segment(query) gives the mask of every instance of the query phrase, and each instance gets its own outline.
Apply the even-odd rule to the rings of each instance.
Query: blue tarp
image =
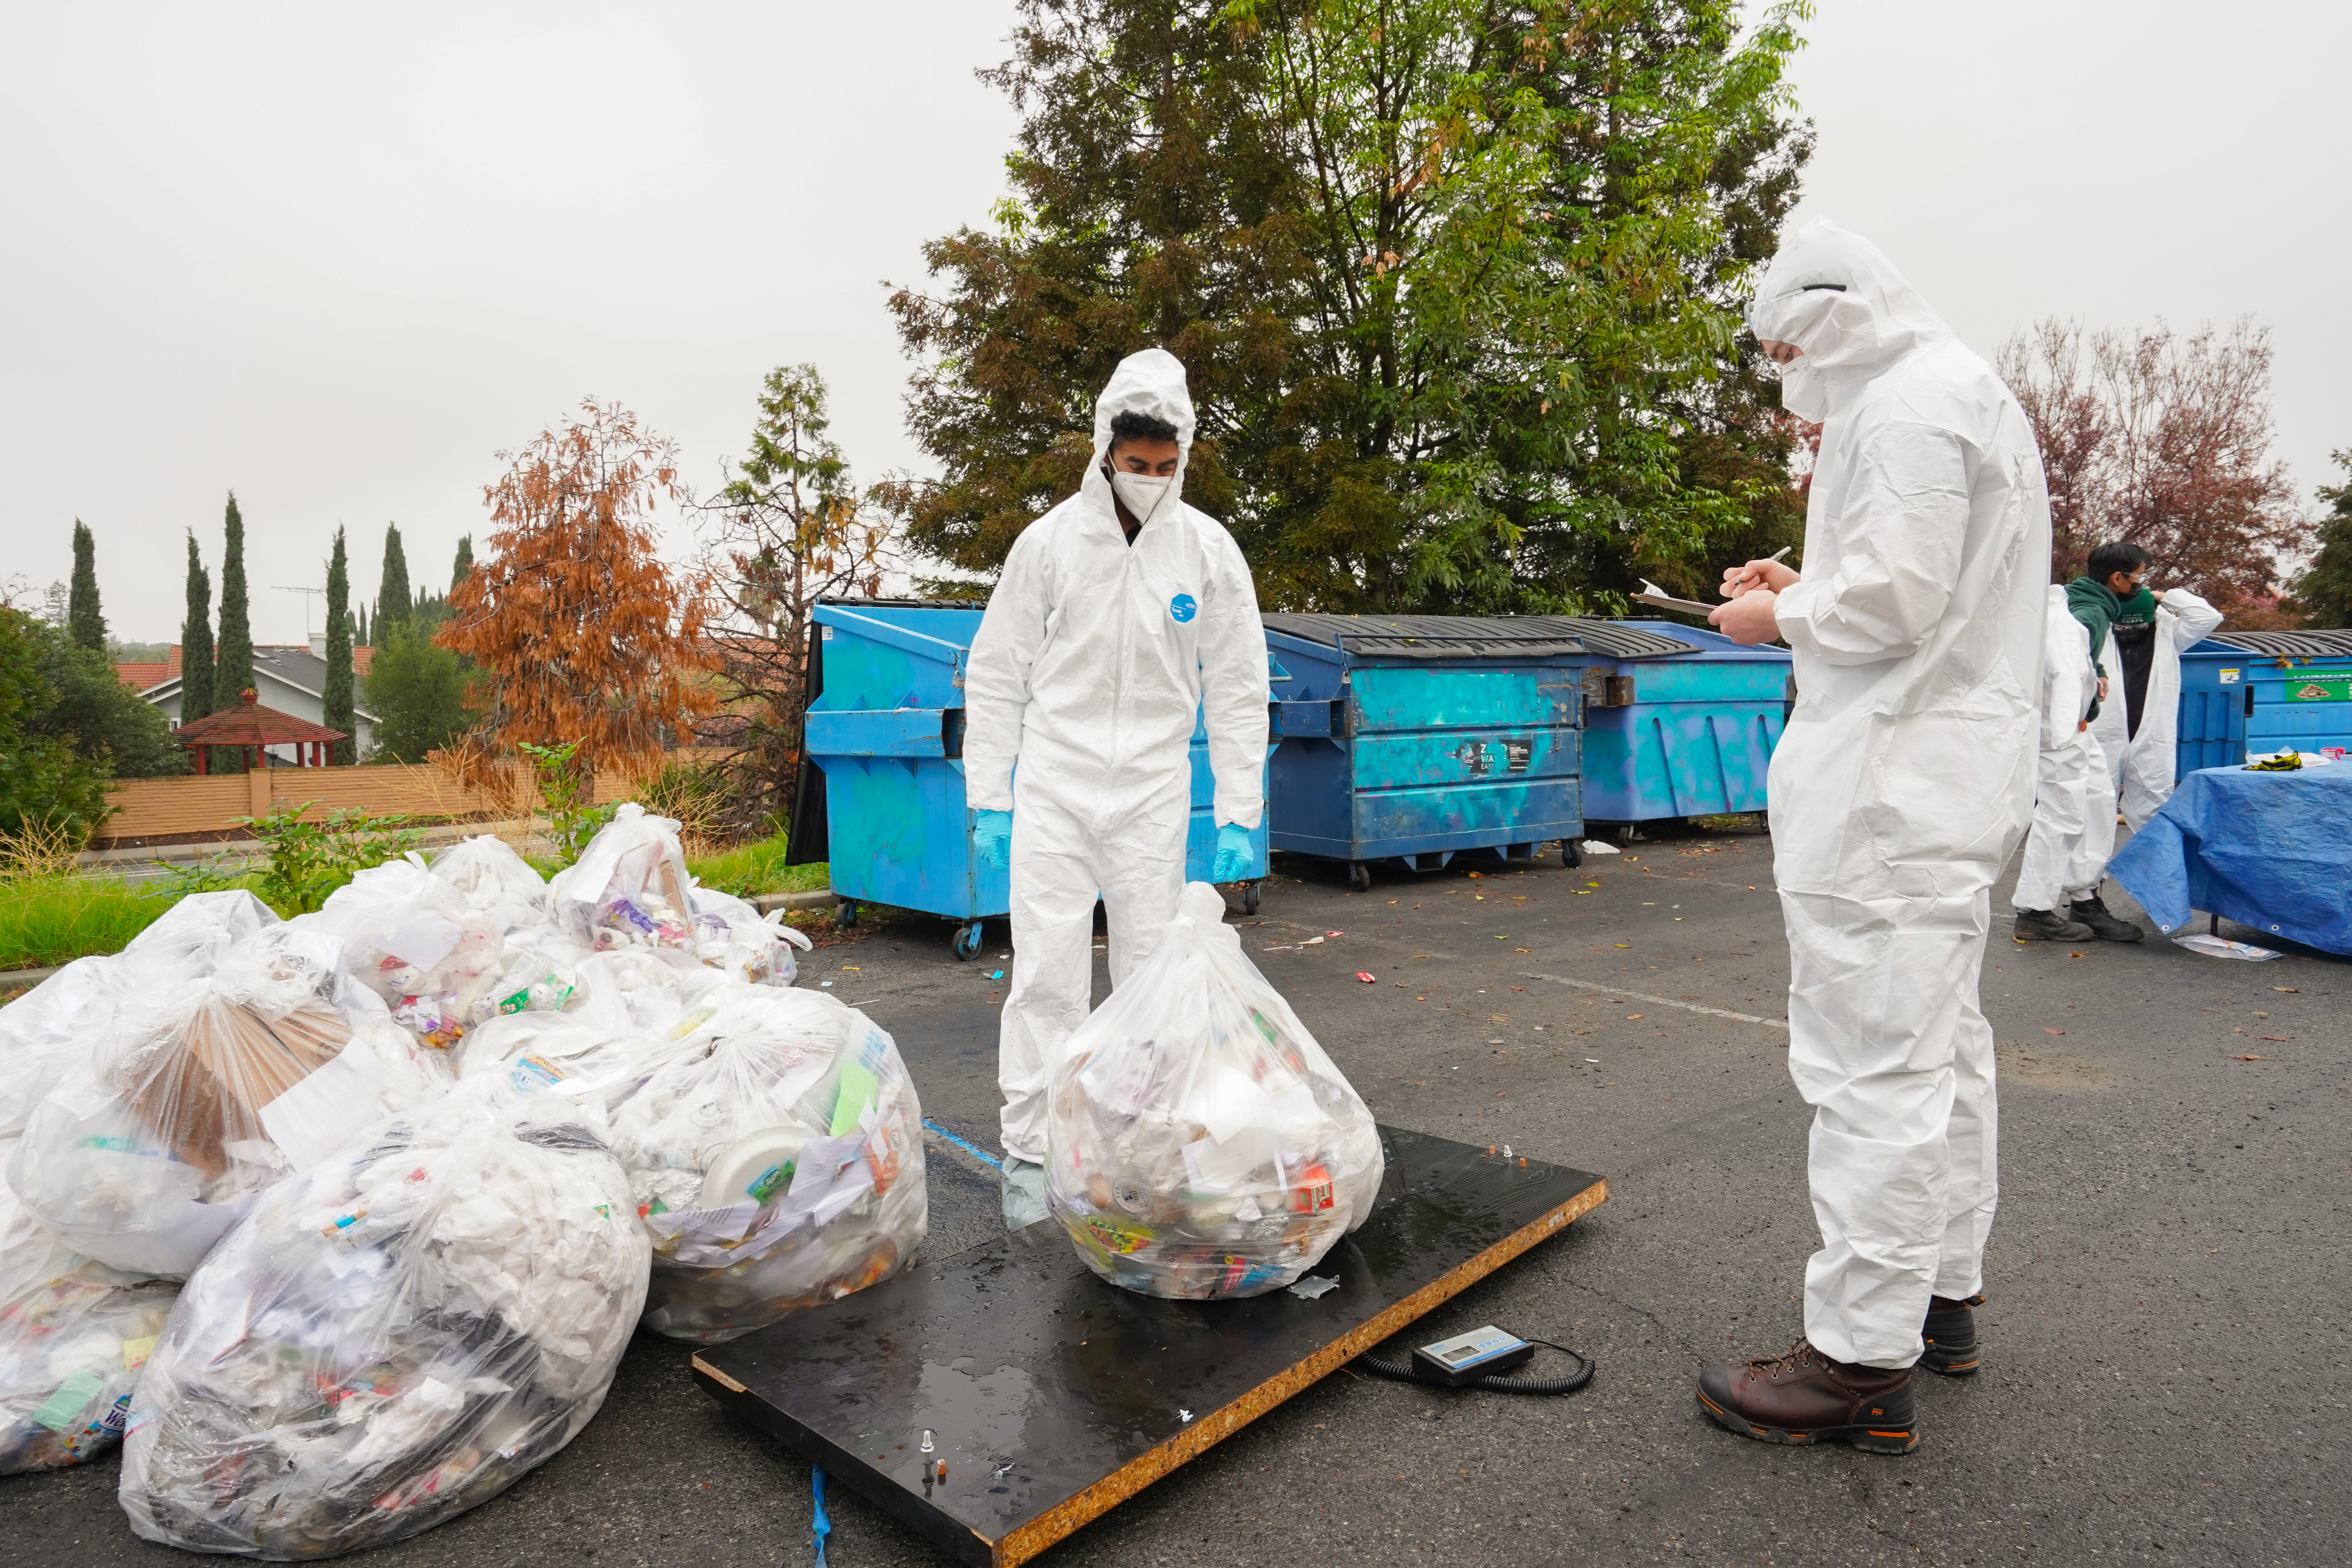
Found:
[[[2114,858],[2107,868],[2168,934],[2179,934],[2199,910],[2329,952],[2352,954],[2352,763],[2285,773],[2256,773],[2231,766],[2191,772],[2164,807]]]

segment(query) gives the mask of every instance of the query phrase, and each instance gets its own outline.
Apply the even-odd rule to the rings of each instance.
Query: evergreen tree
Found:
[[[375,611],[375,636],[382,640],[394,637],[408,618],[415,605],[402,540],[396,524],[387,524],[378,599]]]
[[[357,761],[352,622],[350,617],[347,554],[344,531],[340,526],[335,535],[327,582],[327,616],[326,670],[323,693],[323,723],[327,728],[342,731],[346,737],[332,743],[332,762],[339,765],[350,765]]]
[[[372,647],[367,605],[362,602],[355,607],[354,647]]]
[[[2352,448],[2332,453],[2335,461],[2347,471],[2347,484],[2319,487],[2317,494],[2332,510],[2321,519],[2317,534],[2319,548],[2293,590],[2294,596],[2308,625],[2319,628],[2352,627]]]
[[[213,697],[215,711],[232,710],[240,703],[243,692],[256,685],[249,614],[249,603],[244,560],[244,531],[240,510],[231,491],[225,510],[225,538],[217,638],[214,664]],[[231,768],[239,772],[253,765],[252,748],[228,753]]]
[[[73,534],[73,565],[67,626],[73,641],[85,648],[103,652],[107,645],[106,624],[101,613],[94,560],[94,537],[81,520],[75,520]]]
[[[472,537],[468,534],[461,537],[457,544],[450,585],[453,592],[458,584],[463,582],[471,570],[473,563]]]
[[[187,543],[186,607],[182,634],[181,723],[184,725],[209,715],[214,710],[214,642],[211,626],[211,593],[209,576],[201,563],[199,549],[191,531]]]

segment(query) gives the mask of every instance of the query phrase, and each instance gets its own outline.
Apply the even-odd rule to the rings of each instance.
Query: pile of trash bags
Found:
[[[1187,1300],[1249,1297],[1290,1285],[1369,1215],[1385,1170],[1371,1112],[1282,998],[1243,953],[1216,888],[1194,882],[1180,897],[1178,912],[1151,954],[1073,1035],[1050,1080],[1046,1203],[1089,1266],[1105,1279],[1143,1294]]]
[[[566,1444],[594,1415],[635,1328],[715,1342],[889,1277],[909,1261],[928,1226],[919,1102],[889,1036],[826,994],[792,988],[804,937],[688,875],[676,824],[629,805],[551,884],[499,839],[482,837],[363,870],[317,910],[285,921],[242,890],[183,898],[118,954],[79,960],[0,1011],[0,1474],[75,1464],[125,1442],[120,1500],[139,1534],[188,1549],[297,1560],[406,1538],[493,1496]]]

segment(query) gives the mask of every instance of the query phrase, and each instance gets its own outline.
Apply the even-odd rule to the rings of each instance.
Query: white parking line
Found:
[[[1790,1026],[1788,1021],[1706,1006],[1685,1001],[1566,977],[1544,973],[1523,973],[1523,978],[1532,978],[1684,1009],[1696,1013],[1723,1017],[1787,1030]]]

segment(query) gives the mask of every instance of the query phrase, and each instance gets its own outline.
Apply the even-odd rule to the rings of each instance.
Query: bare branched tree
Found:
[[[707,573],[717,595],[707,622],[718,668],[719,710],[698,731],[700,740],[730,747],[730,830],[746,837],[789,819],[803,747],[812,614],[821,597],[879,594],[897,560],[893,522],[856,490],[845,458],[827,434],[826,388],[815,366],[801,365],[772,370],[764,381],[750,450],[718,493],[694,506],[703,520]]]

